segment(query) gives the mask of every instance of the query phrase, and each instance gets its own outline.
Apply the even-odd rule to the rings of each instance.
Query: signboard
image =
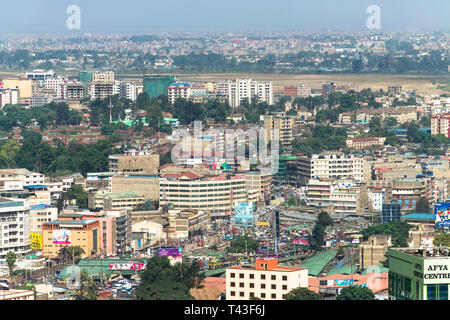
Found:
[[[269,226],[270,225],[269,222],[265,221],[259,221],[256,223],[260,226]]]
[[[30,232],[30,248],[33,249],[42,249],[42,234],[33,232]]]
[[[56,244],[70,244],[71,242],[71,231],[66,229],[62,229],[58,230],[53,230],[53,243]]]
[[[236,203],[234,209],[235,213],[233,218],[235,218],[233,220],[236,226],[245,227],[249,227],[253,226],[254,217],[253,214],[253,208],[251,204],[249,203]]]
[[[450,227],[450,203],[439,203],[434,206],[435,212],[435,225],[438,226]]]
[[[337,279],[336,281],[335,279],[336,286],[353,286],[354,284],[354,280],[352,279]]]
[[[145,264],[143,263],[135,263],[131,261],[127,263],[111,263],[110,265],[110,269],[113,270],[142,270],[145,268]]]
[[[181,258],[182,256],[182,249],[180,248],[162,248],[158,250],[158,256],[160,257],[164,257]]]
[[[307,239],[301,238],[296,238],[298,239],[293,239],[292,242],[293,244],[298,245],[309,245],[309,243]]]

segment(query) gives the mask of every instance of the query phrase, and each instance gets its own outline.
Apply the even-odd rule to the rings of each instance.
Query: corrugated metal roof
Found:
[[[308,268],[308,274],[310,275],[317,276],[323,269],[337,254],[337,250],[331,249],[317,254],[311,258],[307,259],[301,266],[303,268]]]

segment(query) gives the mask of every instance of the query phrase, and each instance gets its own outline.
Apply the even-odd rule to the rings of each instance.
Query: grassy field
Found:
[[[174,73],[180,81],[217,81],[227,79],[235,79],[241,77],[250,77],[256,80],[263,81],[272,81],[276,90],[281,88],[276,87],[296,85],[303,83],[310,86],[314,89],[320,89],[323,82],[335,82],[339,87],[351,83],[358,83],[365,87],[374,90],[382,89],[386,91],[389,85],[402,85],[404,90],[411,91],[415,91],[420,94],[437,94],[450,93],[450,74],[429,75],[407,74],[250,74],[234,73],[212,74],[178,74]],[[128,72],[130,73],[118,73],[117,78],[124,80],[142,80],[143,74]],[[25,74],[22,72],[8,72],[0,70],[0,78],[5,77],[12,77]],[[75,76],[78,72],[68,72],[65,75]]]

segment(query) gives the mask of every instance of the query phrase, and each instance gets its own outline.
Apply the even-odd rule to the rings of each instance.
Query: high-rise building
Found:
[[[222,81],[217,83],[217,94],[226,96],[231,107],[236,107],[240,105],[243,99],[247,98],[250,103],[255,99],[261,102],[265,102],[270,105],[273,104],[272,82],[262,82],[254,81],[250,78],[239,78],[241,79]]]
[[[439,114],[431,117],[431,134],[433,135],[442,134],[448,138],[450,138],[450,113],[446,113],[444,114]]]
[[[443,247],[420,248],[389,248],[388,253],[389,275],[388,273],[389,291],[389,299],[394,300],[450,300],[449,295],[450,275],[448,270],[450,270],[450,254],[448,247],[442,246]]]
[[[115,76],[113,71],[97,71],[92,73],[92,82],[95,83],[111,83],[115,81]]]
[[[175,81],[175,77],[167,75],[154,75],[150,76],[144,76],[143,81],[144,92],[151,98],[155,98],[161,95],[167,95],[168,89],[170,85]]]
[[[287,147],[291,146],[293,137],[293,133],[294,119],[296,117],[291,116],[287,116],[284,114],[279,114],[275,115],[264,115],[264,124],[266,143],[270,142],[274,138],[273,133],[274,130],[278,130],[279,134],[280,146]]]
[[[304,84],[299,84],[297,88],[297,96],[300,97],[307,97],[311,96],[311,87]]]
[[[322,96],[328,98],[328,96],[336,91],[336,86],[334,82],[329,83],[327,82],[322,84]]]
[[[21,199],[14,199],[0,198],[0,263],[6,263],[5,257],[10,250],[20,257],[24,257],[31,252],[30,245],[30,235],[29,212],[30,209],[27,200]]]
[[[296,171],[297,179],[296,179],[299,186],[303,186],[308,183],[309,179],[326,178],[346,179],[353,180],[356,182],[363,182],[363,174],[364,170],[363,163],[363,158],[352,154],[337,153],[329,152],[325,152],[320,154],[314,154],[310,156],[299,156],[296,162],[297,169]]]
[[[387,223],[391,221],[400,221],[401,219],[401,212],[402,212],[400,204],[382,204],[382,209],[381,222],[383,223]]]

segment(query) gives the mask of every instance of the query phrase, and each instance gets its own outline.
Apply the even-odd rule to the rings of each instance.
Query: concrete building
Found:
[[[136,175],[129,175],[125,176],[117,176],[111,178],[111,193],[118,193],[133,192],[143,197],[147,201],[159,201],[160,194],[159,193],[159,180],[158,176]]]
[[[129,153],[131,154],[119,155],[109,155],[109,171],[122,173],[129,174],[137,173],[151,175],[157,175],[159,166],[159,154],[137,154]]]
[[[2,290],[2,292],[0,295],[0,300],[35,300],[35,294],[33,290],[12,289],[8,289],[10,290]]]
[[[115,76],[113,71],[96,71],[92,73],[92,82],[95,83],[113,83],[115,80]]]
[[[375,146],[383,146],[386,139],[385,137],[369,137],[367,138],[350,138],[346,140],[346,144],[347,148],[359,149],[363,149]]]
[[[415,211],[417,203],[421,197],[425,197],[425,189],[424,182],[419,179],[404,178],[395,180],[392,187],[391,196],[389,202],[393,204],[400,204],[401,206],[402,212],[406,213],[410,212]]]
[[[287,116],[283,114],[279,114],[275,115],[264,115],[264,123],[265,137],[267,144],[275,138],[273,131],[278,129],[279,137],[279,143],[280,147],[290,147],[292,143],[293,137],[294,116]]]
[[[250,103],[253,99],[257,99],[259,101],[265,102],[272,106],[273,102],[272,82],[262,82],[254,81],[249,78],[239,78],[241,79],[222,81],[217,83],[217,92],[218,94],[226,96],[231,107],[235,107],[239,106],[244,98],[247,98]]]
[[[81,257],[91,257],[99,251],[101,245],[100,238],[100,225],[98,221],[91,219],[87,219],[85,220],[79,217],[69,217],[61,217],[57,220],[50,221],[43,224],[42,233],[42,255],[47,258],[58,258],[61,248],[69,246],[80,246],[85,252]]]
[[[352,180],[356,182],[362,182],[364,174],[363,158],[350,154],[325,152],[320,154],[314,154],[310,156],[299,156],[296,162],[296,169],[293,173],[297,174],[296,181],[299,186],[304,186],[308,183],[310,179],[329,178]]]
[[[174,209],[196,209],[210,212],[212,217],[219,217],[229,215],[233,213],[233,204],[236,202],[247,202],[245,175],[236,175],[232,176],[223,174],[219,176],[203,176],[189,172],[177,174],[164,174],[160,180],[160,206],[167,205]]]
[[[362,213],[367,197],[364,196],[365,189],[362,185],[358,185],[350,181],[340,180],[329,178],[322,178],[318,179],[310,179],[310,180],[306,187],[306,193],[307,197],[306,199],[307,205],[314,206],[327,206],[331,205],[334,206],[334,216],[337,218],[341,218],[350,215],[356,215]]]
[[[389,272],[389,298],[392,300],[449,300],[450,268],[450,251],[448,247],[433,247],[429,248],[389,248],[388,254]]]
[[[299,84],[297,88],[297,96],[300,97],[307,97],[311,96],[311,87],[304,84]]]
[[[5,257],[8,251],[12,251],[20,257],[27,256],[30,252],[30,238],[29,205],[27,201],[23,199],[12,199],[0,198],[0,262],[5,263]]]
[[[145,200],[144,197],[133,192],[114,193],[102,191],[97,192],[93,191],[95,197],[88,197],[88,205],[90,209],[107,210],[131,210],[135,209],[138,204],[143,204]]]
[[[382,262],[386,260],[386,255],[388,248],[392,246],[391,235],[373,235],[369,237],[367,242],[363,243],[358,246],[359,254],[359,267],[365,269],[371,266],[379,266]]]
[[[18,89],[2,89],[0,85],[0,108],[2,108],[6,106],[8,104],[12,104],[16,105],[18,103],[19,93]]]
[[[29,171],[30,170],[22,168],[20,169],[1,169],[0,172],[0,180],[14,179],[22,182],[24,186],[31,185],[45,185],[45,177],[43,174]]]
[[[169,210],[168,215],[170,227],[169,226],[171,232],[167,235],[170,237],[182,240],[190,239],[195,236],[200,234],[204,231],[209,230],[211,222],[209,213],[201,210],[187,209],[183,210]]]
[[[30,212],[29,217],[30,225],[30,232],[41,233],[42,231],[42,225],[43,223],[55,220],[58,218],[58,208],[54,207],[50,205],[42,204],[30,206]]]
[[[265,192],[270,192],[270,186],[272,179],[272,175],[268,173],[264,173],[259,171],[250,171],[246,173],[246,186],[250,189],[256,188],[258,190],[259,196],[260,201],[263,201]]]
[[[254,296],[263,300],[285,300],[288,292],[296,288],[301,287],[308,288],[308,268],[292,268],[279,266],[277,258],[268,260],[256,260],[255,265],[246,265],[231,267],[226,269],[226,300],[248,300]]]
[[[450,138],[450,113],[447,113],[443,114],[439,114],[431,117],[431,134],[434,135],[438,134],[442,134],[448,138]]]

